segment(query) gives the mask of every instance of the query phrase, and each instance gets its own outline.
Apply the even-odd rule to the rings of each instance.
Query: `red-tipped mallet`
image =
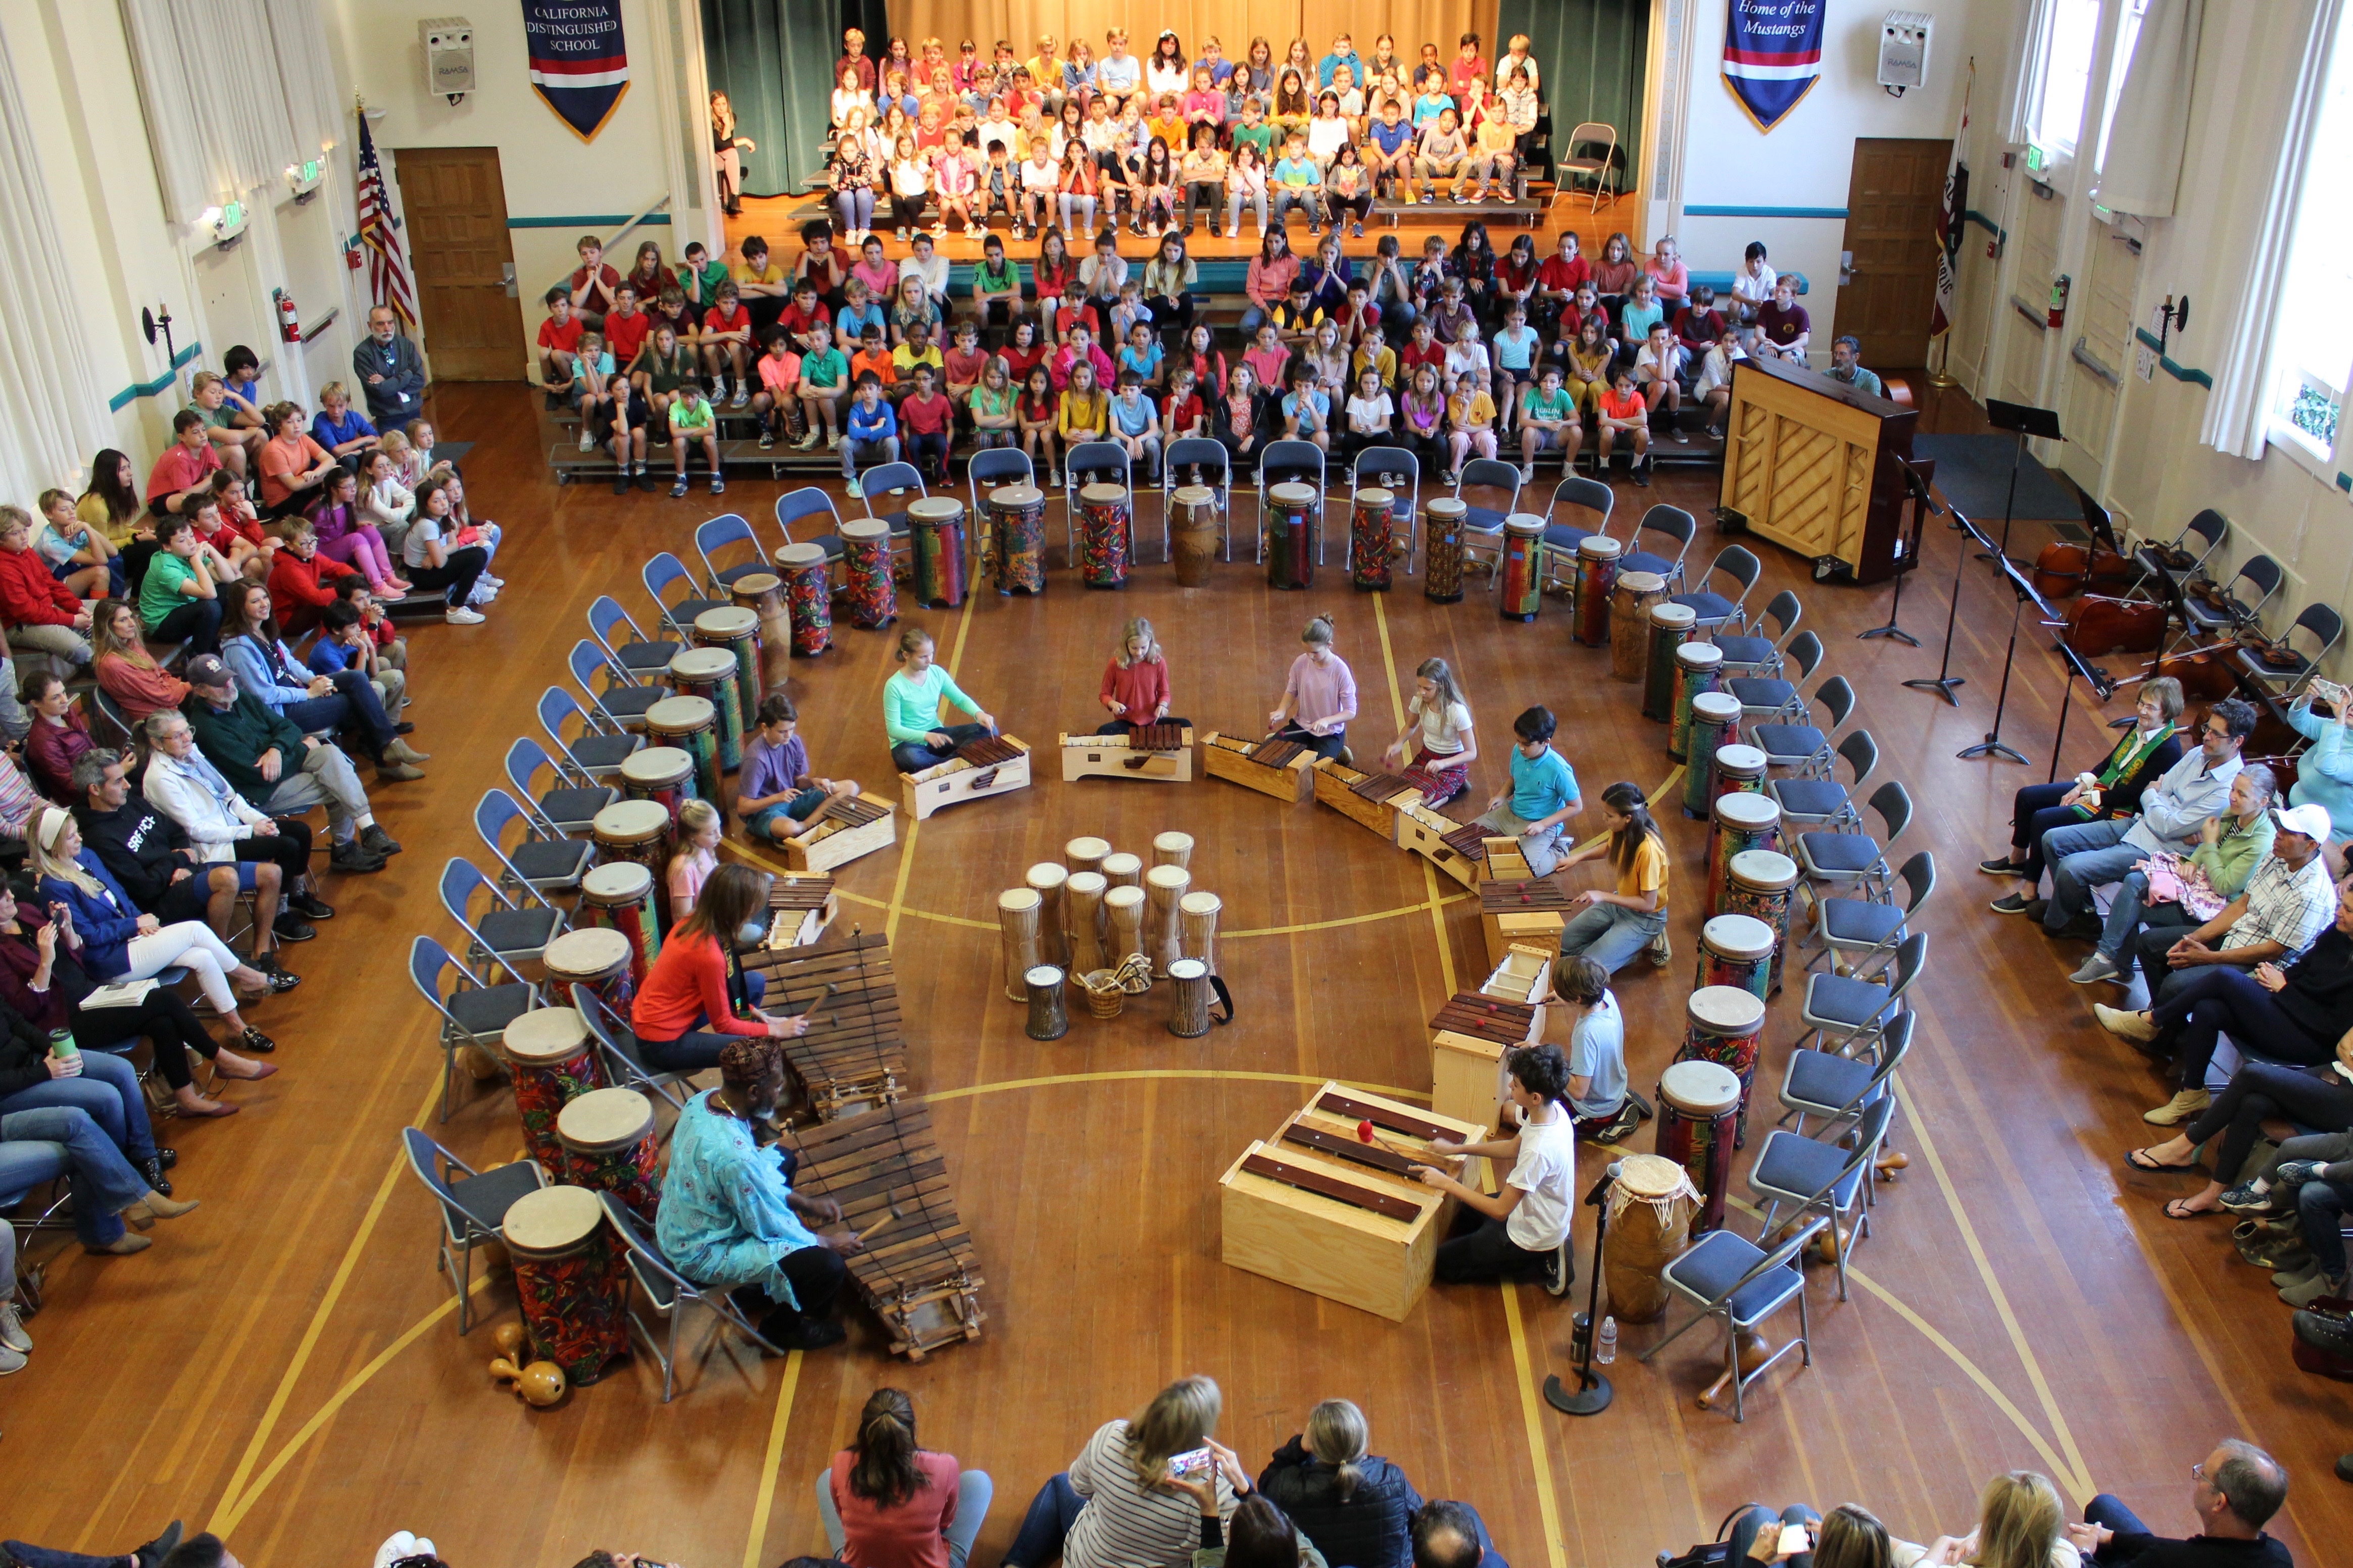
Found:
[[[1421,1156],[1415,1154],[1412,1151],[1402,1148],[1379,1136],[1370,1119],[1359,1121],[1356,1126],[1356,1133],[1360,1142],[1369,1144],[1376,1143],[1406,1157],[1419,1160]]]

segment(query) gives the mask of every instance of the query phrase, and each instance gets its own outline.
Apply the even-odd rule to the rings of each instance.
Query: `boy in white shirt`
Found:
[[[1680,379],[1689,356],[1664,322],[1652,326],[1648,339],[1638,353],[1634,370],[1634,379],[1653,416],[1662,408],[1667,412],[1670,438],[1679,443],[1687,442],[1687,437],[1672,419],[1681,403]]]

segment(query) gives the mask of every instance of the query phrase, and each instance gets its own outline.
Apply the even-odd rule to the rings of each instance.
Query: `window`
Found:
[[[2344,304],[2353,294],[2353,208],[2344,201],[2343,170],[2353,156],[2353,27],[2340,27],[2329,67],[2274,322],[2279,374],[2271,395],[2272,435],[2284,445],[2322,461],[2335,450],[2339,415],[2353,372],[2353,321]]]
[[[2149,0],[2124,0],[2114,49],[2095,144],[2094,168],[2104,167],[2112,126],[2133,52]]]
[[[2040,79],[2038,98],[2033,121],[2036,143],[2053,154],[2063,157],[2073,153],[2084,116],[2102,12],[2102,0],[2051,0],[2049,49]]]

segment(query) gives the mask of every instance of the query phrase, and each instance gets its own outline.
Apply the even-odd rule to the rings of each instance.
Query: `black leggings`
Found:
[[[186,1060],[189,1049],[210,1061],[218,1048],[196,1014],[176,994],[158,985],[136,1005],[83,1010],[77,1005],[69,1011],[69,1024],[79,1046],[105,1050],[144,1036],[151,1040],[156,1069],[174,1090],[190,1085],[193,1078]]]
[[[1484,1216],[1465,1205],[1454,1225],[1454,1234],[1440,1243],[1436,1252],[1434,1276],[1441,1283],[1475,1283],[1540,1279],[1547,1254],[1524,1249],[1509,1237],[1506,1220]]]
[[[414,587],[422,590],[447,590],[445,600],[451,608],[465,606],[476,580],[488,566],[490,557],[480,546],[470,546],[447,552],[444,566],[407,568],[405,575]]]
[[[1328,207],[1331,222],[1336,226],[1342,220],[1344,214],[1353,214],[1355,222],[1361,224],[1369,219],[1373,197],[1368,192],[1353,197],[1337,197],[1327,192],[1324,198]]]
[[[2071,782],[2023,785],[2013,796],[2011,848],[2026,850],[2025,859],[2018,866],[2018,876],[2031,883],[2039,883],[2045,868],[2042,850],[2042,836],[2052,827],[2081,825],[2090,819],[2082,812],[2058,804],[2075,785]]]
[[[2222,1092],[2182,1130],[2192,1144],[2201,1143],[2220,1133],[2223,1138],[2212,1167],[2213,1179],[2227,1185],[2235,1184],[2265,1119],[2280,1117],[2328,1132],[2353,1129],[2353,1086],[2348,1086],[2330,1070],[2317,1071],[2250,1060],[2239,1068]]]
[[[313,837],[311,826],[299,818],[274,817],[277,830],[274,834],[251,837],[235,841],[230,847],[237,862],[269,862],[280,867],[285,891],[291,892],[308,872]]]
[[[798,1303],[797,1312],[775,1300],[760,1284],[748,1284],[733,1291],[733,1301],[765,1331],[793,1326],[796,1320],[821,1320],[828,1316],[846,1279],[847,1270],[841,1257],[828,1247],[818,1246],[800,1248],[785,1256],[779,1266]]]
[[[2326,1039],[2313,1036],[2280,1007],[2274,995],[2246,971],[2211,965],[2188,982],[2170,998],[2157,1005],[2151,1016],[2159,1030],[2173,1034],[2181,1086],[2192,1089],[2202,1087],[2219,1035],[2227,1031],[2243,1056],[2305,1065],[2316,1065],[2330,1061],[2338,1032],[2332,1030]]]
[[[1186,292],[1174,297],[1165,295],[1146,298],[1145,303],[1153,312],[1155,331],[1164,337],[1172,331],[1176,333],[1180,342],[1189,331],[1195,319],[1196,309],[1192,294]]]
[[[217,653],[219,646],[219,628],[222,612],[219,599],[192,599],[175,607],[148,635],[151,640],[171,643],[188,638],[191,654]]]
[[[1285,723],[1273,738],[1288,741],[1305,746],[1321,757],[1337,759],[1345,746],[1345,727],[1327,734],[1318,734],[1311,731],[1294,721]]]
[[[919,193],[912,197],[893,191],[892,196],[894,227],[914,228],[919,226],[931,200],[929,193]]]

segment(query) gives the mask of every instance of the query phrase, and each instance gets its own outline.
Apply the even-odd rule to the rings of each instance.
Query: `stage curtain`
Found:
[[[1082,37],[1100,57],[1105,34],[1114,23],[1127,27],[1134,54],[1145,58],[1159,30],[1174,28],[1190,58],[1202,37],[1216,36],[1229,58],[1242,58],[1251,37],[1264,35],[1280,60],[1293,37],[1304,37],[1317,59],[1328,51],[1334,36],[1349,31],[1360,55],[1369,54],[1372,38],[1386,31],[1396,36],[1399,54],[1412,60],[1424,39],[1439,44],[1442,58],[1452,58],[1460,33],[1473,26],[1486,36],[1495,31],[1495,0],[1475,0],[1472,5],[1430,0],[1282,0],[1270,4],[1229,0],[1187,0],[1156,5],[1146,15],[1118,0],[905,0],[890,5],[891,33],[906,37],[913,50],[926,36],[941,37],[952,60],[959,38],[972,37],[987,58],[998,37],[1012,42],[1021,58],[1030,58],[1041,32],[1063,41]]]
[[[756,142],[756,151],[744,156],[744,194],[766,196],[805,190],[823,168],[831,65],[839,53],[839,37],[827,9],[803,0],[701,0],[707,74],[712,89],[725,92],[737,116],[737,133]],[[707,118],[696,115],[697,132],[708,137]]]
[[[1503,0],[1496,30],[1505,38],[1523,32],[1531,38],[1530,52],[1542,73],[1541,95],[1549,116],[1552,152],[1565,154],[1569,131],[1580,121],[1598,121],[1616,127],[1625,188],[1633,188],[1640,176],[1640,142],[1646,119],[1645,89],[1651,0]]]

